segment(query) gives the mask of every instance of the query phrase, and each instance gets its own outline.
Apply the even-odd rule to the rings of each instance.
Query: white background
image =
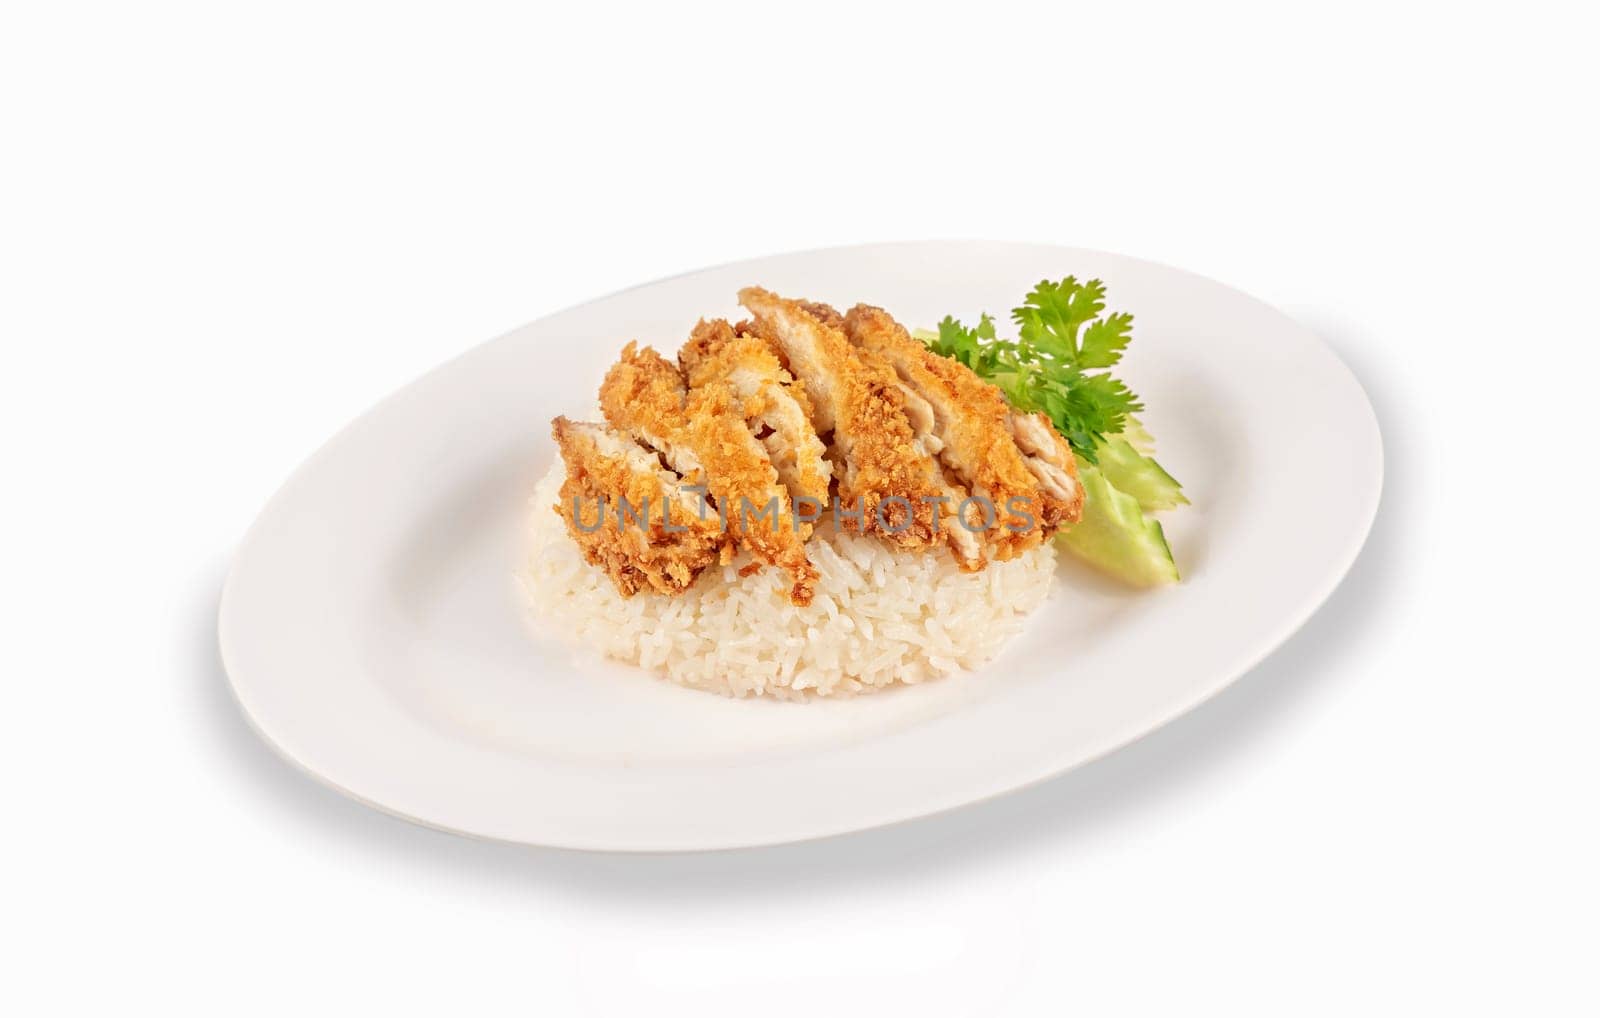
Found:
[[[963,5],[508,5],[63,3],[0,6],[0,432],[4,437],[4,871],[2,1011],[123,1014],[142,1001],[174,1014],[1591,1014],[1600,1012],[1595,508],[1596,182],[1593,30],[1551,4]],[[896,829],[767,851],[660,858],[592,856],[479,843],[413,827],[340,798],[282,765],[238,717],[216,662],[212,625],[231,546],[295,463],[374,400],[462,349],[545,313],[651,278],[747,256],[835,243],[937,236],[1040,240],[1115,250],[1187,267],[1270,300],[1323,335],[1368,387],[1386,435],[1388,483],[1371,542],[1342,589],[1297,638],[1219,699],[1115,757],[1022,794]]]

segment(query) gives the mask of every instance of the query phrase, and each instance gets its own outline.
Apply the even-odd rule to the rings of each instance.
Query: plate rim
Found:
[[[378,811],[428,828],[480,840],[596,852],[671,853],[690,851],[724,851],[818,840],[932,817],[1015,793],[1097,762],[1192,712],[1250,673],[1294,636],[1325,604],[1349,574],[1369,539],[1383,500],[1386,463],[1381,423],[1365,386],[1343,358],[1316,332],[1255,295],[1186,268],[1119,252],[1042,242],[965,238],[936,238],[829,245],[757,255],[668,274],[566,305],[457,352],[392,390],[345,423],[301,460],[266,500],[235,547],[217,609],[218,652],[230,693],[250,727],[274,753],[322,785]],[[1318,584],[1308,584],[1301,603],[1274,627],[1271,635],[1248,645],[1235,664],[1218,670],[1210,681],[1194,685],[1195,695],[1174,699],[1154,720],[1118,734],[1090,753],[1048,766],[1033,777],[929,808],[916,807],[876,820],[819,828],[810,833],[723,839],[701,844],[682,844],[668,838],[660,844],[591,842],[580,839],[526,839],[469,829],[410,812],[356,791],[300,759],[267,729],[251,710],[240,679],[243,669],[229,649],[241,560],[277,504],[340,440],[366,421],[378,415],[423,380],[480,351],[547,320],[639,290],[680,279],[761,261],[875,249],[908,248],[951,245],[1033,248],[1059,255],[1109,256],[1185,276],[1248,301],[1293,327],[1339,368],[1359,400],[1371,440],[1360,520],[1343,547],[1330,554]]]

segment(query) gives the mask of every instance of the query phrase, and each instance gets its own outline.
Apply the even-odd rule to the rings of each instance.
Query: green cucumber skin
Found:
[[[1080,480],[1086,490],[1083,519],[1061,535],[1059,543],[1075,556],[1098,569],[1137,587],[1154,587],[1178,582],[1180,577],[1162,528],[1158,522],[1145,516],[1136,499],[1112,486],[1098,468],[1080,463]]]
[[[1058,536],[1057,541],[1066,551],[1095,568],[1138,588],[1150,588],[1179,582],[1180,576],[1160,523],[1144,514],[1189,504],[1179,483],[1152,458],[1154,439],[1137,418],[1129,416],[1121,434],[1109,435],[1097,447],[1098,468],[1078,457],[1080,480],[1086,492],[1082,520]],[[916,329],[911,334],[925,345],[938,337],[934,330]]]
[[[1181,485],[1152,458],[1142,452],[1124,436],[1108,436],[1098,447],[1099,468],[1109,483],[1118,490],[1134,497],[1145,511],[1159,511],[1189,504],[1181,489]]]

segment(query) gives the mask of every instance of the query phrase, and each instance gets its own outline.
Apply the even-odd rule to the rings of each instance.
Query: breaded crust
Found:
[[[726,320],[700,321],[678,354],[679,363],[692,389],[722,382],[727,384],[739,402],[747,426],[763,445],[793,501],[808,498],[821,506],[827,506],[831,473],[824,444],[815,431],[810,401],[803,387],[796,383],[766,342],[751,333],[738,334]]]
[[[690,485],[705,485],[705,472],[683,430],[687,391],[682,377],[674,366],[653,349],[630,342],[604,377],[599,392],[599,403],[606,420],[615,428],[660,453],[667,464]]]
[[[904,384],[931,406],[939,461],[976,495],[992,506],[991,524],[982,535],[992,557],[1005,561],[1043,541],[1043,524],[1039,514],[1040,487],[1013,438],[1008,422],[1011,411],[1000,390],[957,361],[937,355],[915,339],[886,311],[863,303],[851,309],[844,319],[845,332],[853,344],[886,360]]]
[[[1040,517],[1047,537],[1064,527],[1082,519],[1084,492],[1070,445],[1043,412],[1025,413],[1013,410],[1008,415],[1007,424],[1018,447],[1025,456],[1025,464],[1038,482],[1040,490]]]
[[[759,334],[772,345],[810,397],[817,431],[831,434],[839,471],[839,499],[846,508],[861,507],[860,526],[905,549],[922,550],[944,540],[937,532],[933,512],[944,490],[935,462],[919,444],[907,416],[905,395],[891,370],[859,357],[842,332],[843,317],[828,306],[783,298],[756,286],[739,291],[740,302],[754,314]]]
[[[551,429],[568,473],[561,489],[561,502],[555,509],[588,562],[604,569],[624,598],[646,588],[668,595],[684,592],[704,569],[716,561],[725,539],[714,516],[701,521],[697,499],[682,490],[678,478],[629,438],[603,426],[556,417]]]
[[[795,525],[792,503],[766,450],[746,425],[743,410],[727,380],[710,380],[687,391],[677,367],[649,347],[641,349],[630,343],[607,375],[599,393],[602,411],[613,426],[658,450],[687,483],[704,487],[724,518],[732,545],[748,550],[757,563],[783,568],[791,577],[790,599],[797,605],[809,604],[819,575],[805,553],[805,535]]]
[[[753,317],[734,326],[721,319],[699,322],[674,362],[630,342],[605,377],[599,394],[606,425],[555,419],[551,428],[568,471],[557,510],[588,562],[604,568],[621,593],[682,593],[709,564],[732,561],[736,548],[749,551],[752,569],[775,565],[789,575],[792,602],[810,604],[820,576],[805,552],[815,508],[795,513],[801,498],[822,505],[838,499],[835,525],[876,535],[907,551],[947,546],[962,568],[973,571],[1024,552],[1082,517],[1084,494],[1070,446],[1044,414],[1013,411],[1001,391],[956,361],[935,355],[883,310],[863,303],[844,315],[826,304],[789,299],[754,286],[738,295]]]

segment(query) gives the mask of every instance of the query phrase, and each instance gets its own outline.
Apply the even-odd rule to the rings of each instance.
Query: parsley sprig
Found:
[[[1079,456],[1091,463],[1097,462],[1096,446],[1105,436],[1123,432],[1129,414],[1143,411],[1143,403],[1120,381],[1104,371],[1118,363],[1131,338],[1132,315],[1116,312],[1103,316],[1105,288],[1099,279],[1083,283],[1071,275],[1059,282],[1041,281],[1011,313],[1020,333],[1017,341],[998,339],[993,319],[985,313],[972,329],[949,316],[939,323],[937,337],[928,341],[934,352],[956,359],[1001,388],[1012,405],[1023,412],[1043,410]]]

